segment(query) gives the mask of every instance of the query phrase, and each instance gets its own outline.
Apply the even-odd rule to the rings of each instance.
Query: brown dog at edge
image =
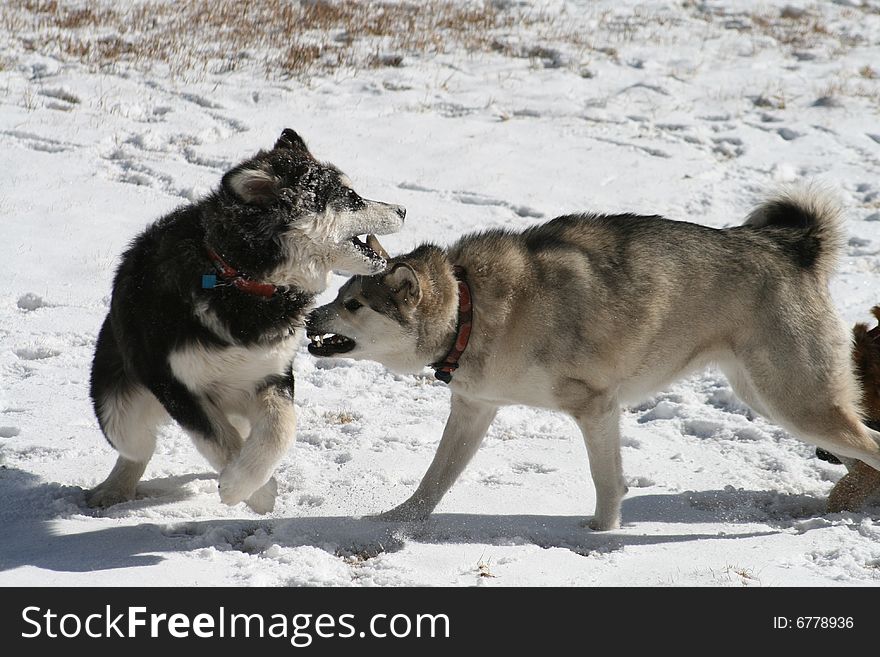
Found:
[[[855,324],[853,331],[853,359],[858,377],[862,387],[862,404],[865,416],[864,423],[876,430],[880,430],[880,325],[869,330],[867,324]],[[828,504],[828,512],[857,511],[876,492],[880,491],[880,472],[859,461],[854,461],[849,471],[834,487],[829,495]],[[880,321],[880,304],[870,311]]]

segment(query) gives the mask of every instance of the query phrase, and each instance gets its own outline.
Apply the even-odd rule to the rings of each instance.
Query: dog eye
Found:
[[[348,300],[343,304],[346,309],[351,312],[355,312],[364,305],[356,299],[353,298]]]

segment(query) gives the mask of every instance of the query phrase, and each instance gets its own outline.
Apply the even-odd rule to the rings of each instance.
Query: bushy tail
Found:
[[[761,204],[748,216],[745,225],[766,230],[801,267],[815,271],[826,279],[833,273],[843,247],[845,238],[842,209],[838,200],[833,193],[816,186],[793,188],[781,191]]]

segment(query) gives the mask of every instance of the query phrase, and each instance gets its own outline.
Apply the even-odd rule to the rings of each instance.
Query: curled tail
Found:
[[[814,271],[827,280],[834,271],[844,244],[843,212],[838,201],[832,193],[815,186],[787,189],[773,196],[754,209],[746,220],[745,225],[765,231],[791,256],[800,267]]]

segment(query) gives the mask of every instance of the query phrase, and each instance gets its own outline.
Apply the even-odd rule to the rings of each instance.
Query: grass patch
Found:
[[[535,68],[568,68],[588,78],[594,74],[588,66],[599,57],[621,62],[632,44],[671,47],[683,41],[705,44],[731,30],[755,35],[755,48],[780,47],[806,57],[810,49],[823,43],[840,52],[865,40],[838,27],[819,5],[732,11],[695,0],[683,0],[680,6],[623,6],[591,5],[550,9],[539,4],[504,0],[364,0],[356,2],[337,0],[188,0],[177,2],[167,0],[6,0],[0,19],[0,34],[15,54],[32,52],[102,71],[135,70],[173,77],[198,78],[242,69],[270,79],[309,78],[330,73],[354,74],[363,69],[406,67],[411,60],[452,53],[497,55],[525,59]],[[875,70],[867,65],[862,76],[870,80]],[[11,67],[15,62],[0,62],[0,67]],[[847,8],[833,10],[841,16]]]
[[[27,51],[35,51],[67,61],[77,61],[97,68],[126,64],[143,69],[162,63],[174,74],[195,71],[224,72],[258,64],[268,77],[306,77],[342,67],[354,69],[400,65],[406,56],[444,53],[454,48],[469,52],[490,51],[495,32],[514,28],[529,18],[520,10],[501,9],[491,2],[464,3],[447,0],[430,0],[421,3],[395,2],[336,2],[317,0],[294,3],[283,0],[190,0],[184,3],[153,0],[119,3],[102,0],[7,0],[0,26]]]
[[[324,420],[329,424],[343,425],[352,423],[361,419],[360,415],[352,411],[346,410],[324,412],[323,416]]]

